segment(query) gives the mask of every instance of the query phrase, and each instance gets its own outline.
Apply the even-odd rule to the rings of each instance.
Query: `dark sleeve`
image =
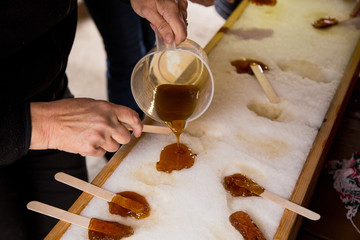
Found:
[[[2,100],[0,104],[0,167],[6,165],[10,164],[26,154],[28,151],[30,145],[31,135],[30,107],[29,103],[23,102],[12,102],[9,100]]]
[[[0,0],[0,58],[5,58],[15,53],[47,32],[56,24],[62,20],[73,8],[77,1],[73,0],[33,0],[29,1],[19,0]]]
[[[13,163],[27,153],[30,145],[31,133],[30,110],[29,101],[24,100],[31,86],[37,87],[36,82],[30,77],[25,77],[31,75],[31,71],[23,72],[24,66],[33,66],[33,63],[37,63],[35,57],[29,60],[27,47],[34,43],[39,38],[49,31],[52,26],[61,20],[69,9],[65,4],[69,4],[69,0],[53,0],[59,5],[49,8],[50,1],[44,0],[25,1],[19,0],[1,0],[0,5],[0,68],[1,72],[0,83],[0,167]],[[36,91],[32,90],[31,94],[33,94]],[[43,76],[36,74],[40,78]],[[25,85],[26,81],[30,84]],[[23,63],[28,60],[27,64]],[[15,59],[18,55],[19,59]]]
[[[52,101],[59,98],[65,86],[65,70],[69,53],[74,39],[76,24],[76,0],[0,0],[0,167],[12,163],[27,154],[30,145],[31,135],[30,102],[41,101]]]

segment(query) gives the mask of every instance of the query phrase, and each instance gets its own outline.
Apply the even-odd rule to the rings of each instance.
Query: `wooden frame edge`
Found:
[[[317,136],[314,142],[303,169],[300,175],[290,200],[300,205],[307,206],[310,201],[327,154],[337,131],[354,87],[359,76],[360,66],[360,39],[344,72],[344,75],[341,81],[326,115],[323,123],[320,128]],[[275,234],[273,239],[295,239],[300,228],[302,220],[302,217],[299,216],[291,211],[285,210],[277,231]]]

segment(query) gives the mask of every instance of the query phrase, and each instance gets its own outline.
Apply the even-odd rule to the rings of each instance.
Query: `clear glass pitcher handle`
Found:
[[[157,51],[173,50],[177,49],[176,48],[175,40],[172,44],[169,45],[164,42],[164,40],[160,34],[157,28],[155,26],[155,30],[156,44]]]

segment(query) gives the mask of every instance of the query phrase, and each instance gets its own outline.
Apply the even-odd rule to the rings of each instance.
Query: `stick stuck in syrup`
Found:
[[[93,195],[102,199],[108,202],[112,202],[132,211],[136,213],[142,213],[145,209],[144,205],[139,202],[133,200],[111,192],[89,183],[62,172],[60,172],[55,175],[55,179],[61,182],[78,189]]]
[[[278,96],[268,80],[267,79],[264,74],[261,65],[260,65],[256,63],[252,63],[251,62],[250,67],[257,79],[262,88],[270,102],[273,103],[279,103],[280,101],[279,97]]]
[[[265,76],[263,72],[266,70],[269,70],[268,66],[261,62],[253,59],[249,59],[245,58],[244,59],[240,59],[232,61],[231,60],[231,65],[235,66],[236,68],[237,73],[246,73],[251,75],[255,75],[255,76],[263,90],[265,94],[271,103],[278,103],[281,101],[280,100],[270,83]]]
[[[241,174],[238,173],[224,178],[224,188],[230,192],[234,196],[241,196],[236,193],[241,191],[237,189],[242,187],[253,194],[247,195],[242,196],[253,196],[255,195],[271,201],[298,214],[312,220],[320,220],[320,215],[314,212],[279,196],[266,190],[254,181]]]
[[[313,27],[321,29],[322,28],[327,28],[349,20],[353,18],[357,17],[360,11],[360,1],[357,1],[357,2],[352,11],[347,18],[341,19],[340,20],[334,17],[327,17],[321,18],[313,22],[312,25]]]
[[[269,67],[265,64],[261,62],[254,59],[246,58],[242,58],[244,59],[239,59],[231,61],[231,65],[235,67],[238,74],[246,73],[252,75],[254,75],[253,71],[250,66],[251,64],[255,63],[261,66],[261,69],[264,71],[269,70]]]
[[[143,219],[149,216],[150,214],[150,206],[145,197],[135,192],[129,191],[125,191],[123,192],[117,193],[116,197],[117,196],[121,196],[127,199],[130,199],[136,202],[141,204],[142,211],[138,211],[136,212],[123,207],[119,204],[117,203],[116,199],[112,199],[114,200],[110,202],[108,202],[109,208],[109,213],[119,215],[123,217],[133,217],[137,219]]]
[[[102,239],[117,240],[126,237],[131,236],[134,232],[131,226],[124,225],[117,222],[107,221],[102,220],[93,218],[89,218],[66,211],[43,203],[36,201],[32,201],[27,204],[28,209],[54,218],[76,225],[84,228],[89,230],[89,239]],[[102,236],[102,238],[95,238],[91,236]]]

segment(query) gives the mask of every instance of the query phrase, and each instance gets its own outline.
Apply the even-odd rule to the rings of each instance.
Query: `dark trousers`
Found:
[[[24,157],[11,165],[0,168],[0,240],[31,240],[43,239],[59,220],[28,210],[25,205],[30,201],[35,200],[66,210],[71,206],[81,193],[80,191],[59,182],[54,179],[54,175],[58,172],[62,171],[87,181],[87,174],[85,158],[79,155],[67,153],[55,150],[46,150],[42,151],[31,151]]]
[[[133,98],[130,86],[130,82],[132,71],[137,62],[150,50],[154,47],[155,40],[155,36],[154,32],[151,28],[149,23],[146,19],[142,18],[135,13],[130,4],[124,3],[118,0],[85,0],[86,5],[102,37],[107,55],[107,86],[109,101],[118,104],[127,106],[138,112],[141,117],[142,113]]]

